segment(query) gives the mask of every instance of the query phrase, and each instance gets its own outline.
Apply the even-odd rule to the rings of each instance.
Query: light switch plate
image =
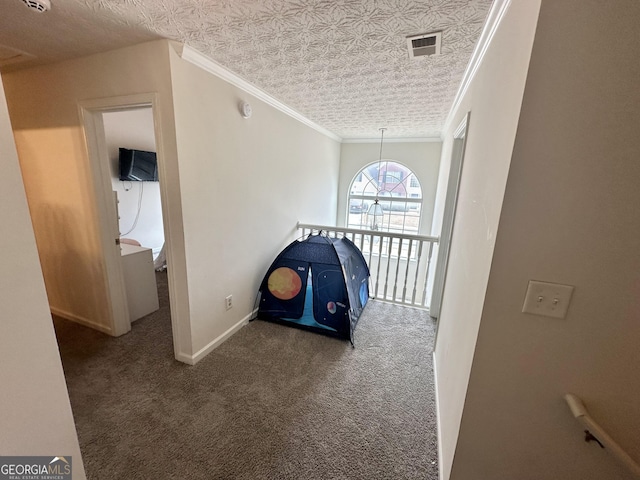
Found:
[[[555,318],[565,318],[574,288],[573,286],[537,281],[531,280],[529,282],[523,305],[522,312],[537,315],[547,316]]]

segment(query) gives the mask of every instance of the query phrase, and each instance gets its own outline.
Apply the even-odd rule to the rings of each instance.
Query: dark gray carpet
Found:
[[[435,327],[427,314],[418,310],[370,301],[357,327],[355,350],[348,342],[259,320],[253,321],[192,368],[174,361],[166,289],[166,273],[158,273],[162,309],[134,323],[131,333],[116,339],[65,320],[54,320],[88,479],[437,479],[436,425],[431,354]]]

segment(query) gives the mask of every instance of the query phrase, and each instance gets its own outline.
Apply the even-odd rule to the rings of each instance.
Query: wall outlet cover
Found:
[[[230,295],[225,298],[225,304],[226,310],[227,310],[231,309],[233,305],[232,300],[232,295]]]

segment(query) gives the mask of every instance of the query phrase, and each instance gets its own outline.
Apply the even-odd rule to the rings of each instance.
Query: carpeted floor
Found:
[[[174,361],[166,289],[166,273],[157,273],[162,309],[134,323],[131,333],[116,339],[61,319],[54,319],[88,480],[121,479],[437,479],[436,425],[431,354],[435,329],[430,317],[422,311],[370,301],[356,330],[356,349],[347,342],[258,320],[252,322],[193,367]]]

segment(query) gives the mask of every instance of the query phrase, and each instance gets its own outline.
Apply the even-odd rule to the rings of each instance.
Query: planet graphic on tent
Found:
[[[300,277],[297,272],[287,267],[280,267],[272,272],[268,279],[268,290],[277,298],[281,300],[289,300],[297,296],[302,287],[302,282]]]

